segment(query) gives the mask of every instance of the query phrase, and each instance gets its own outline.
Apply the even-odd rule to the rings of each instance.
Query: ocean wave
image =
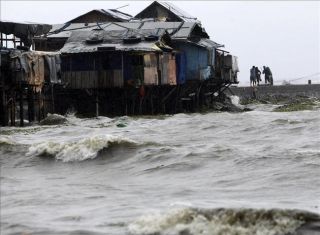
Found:
[[[176,235],[183,234],[194,235],[203,234],[218,235],[222,234],[235,235],[249,235],[253,234],[262,235],[281,235],[292,234],[302,225],[311,221],[320,221],[320,215],[307,212],[295,210],[290,210],[272,209],[268,210],[262,209],[215,209],[175,208],[163,214],[159,214],[161,213],[144,215],[128,225],[129,233],[134,235],[155,234],[165,234]]]
[[[7,137],[0,137],[0,146],[12,146],[16,144],[13,140]]]
[[[89,137],[81,139],[77,141],[73,141],[61,143],[57,142],[49,141],[32,145],[30,146],[26,155],[29,156],[46,156],[44,155],[54,156],[58,160],[65,162],[76,161],[81,161],[96,158],[99,152],[109,147],[117,145],[138,145],[138,143],[134,141],[124,137],[108,135],[101,135],[99,136]]]

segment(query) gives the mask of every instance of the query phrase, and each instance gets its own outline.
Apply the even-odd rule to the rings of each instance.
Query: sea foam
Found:
[[[55,158],[64,162],[76,161],[80,161],[97,158],[98,152],[109,147],[113,145],[130,144],[137,144],[136,142],[127,138],[118,136],[106,135],[100,135],[98,136],[88,137],[76,141],[60,142],[47,141],[42,143],[34,144],[30,146],[26,155],[29,156],[41,156],[45,155],[54,156]]]

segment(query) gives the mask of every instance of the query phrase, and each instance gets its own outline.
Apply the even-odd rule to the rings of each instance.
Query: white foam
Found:
[[[58,142],[48,141],[41,143],[31,145],[26,155],[29,156],[40,156],[45,154],[55,156],[55,158],[64,162],[77,161],[81,161],[95,158],[99,152],[103,149],[108,148],[112,144],[116,144],[127,143],[136,144],[136,142],[124,137],[108,135],[99,135],[101,136],[96,136],[84,138],[77,141],[63,142],[64,143]]]
[[[233,95],[228,97],[230,98],[232,104],[238,107],[242,107],[242,105],[240,103],[240,98],[237,96]]]
[[[180,234],[184,231],[188,234],[207,234],[218,235],[222,234],[235,235],[247,235],[251,234],[262,235],[266,235],[287,234],[294,231],[305,222],[302,220],[304,219],[289,211],[281,210],[269,210],[271,211],[262,210],[244,209],[235,210],[231,209],[201,210],[189,208],[182,208],[178,209],[174,209],[164,214],[158,213],[148,214],[139,218],[128,226],[130,234],[138,235],[147,234],[169,234],[171,235]]]
[[[15,143],[11,138],[5,137],[0,136],[0,144],[9,145],[15,145]]]

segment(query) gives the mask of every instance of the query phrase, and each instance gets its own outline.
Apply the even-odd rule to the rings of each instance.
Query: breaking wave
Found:
[[[30,146],[28,151],[26,155],[29,156],[46,156],[44,155],[54,156],[55,158],[64,162],[77,161],[81,161],[96,158],[99,152],[111,146],[120,145],[137,145],[138,143],[130,139],[118,136],[106,135],[100,135],[102,136],[97,136],[80,139],[81,140],[61,143],[49,141],[37,144]]]
[[[183,208],[173,209],[164,214],[153,214],[145,215],[128,225],[129,234],[137,235],[156,234],[160,235],[165,234],[176,235],[185,234],[192,235],[205,234],[218,235],[222,234],[235,235],[248,235],[252,234],[263,235],[268,235],[289,234],[294,232],[305,223],[320,220],[320,215],[307,212],[295,210],[290,210],[272,209],[270,210],[260,209],[205,209]]]
[[[15,142],[9,138],[5,137],[0,137],[0,146],[8,146],[15,145]]]

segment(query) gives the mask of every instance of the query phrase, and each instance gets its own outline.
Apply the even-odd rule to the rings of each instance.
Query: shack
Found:
[[[0,105],[0,117],[1,125],[8,125],[10,120],[10,125],[15,125],[17,113],[19,114],[20,124],[22,127],[24,124],[24,120],[28,119],[30,123],[36,119],[41,120],[47,112],[54,112],[53,85],[61,83],[61,61],[59,52],[50,52],[30,51],[29,48],[33,43],[32,39],[35,34],[42,34],[48,32],[52,26],[39,24],[16,23],[14,22],[0,21],[1,42],[0,73],[0,92],[1,96]],[[6,35],[5,39],[2,35]],[[24,112],[26,108],[28,112]],[[8,34],[10,37],[8,40]]]
[[[61,50],[62,55],[62,65],[63,83],[68,87],[74,89],[80,89],[89,88],[100,89],[114,87],[132,86],[137,87],[144,85],[176,84],[176,75],[174,55],[172,55],[172,49],[168,44],[171,38],[165,30],[152,30],[138,29],[133,31],[121,28],[121,30],[108,30],[80,31],[73,32],[71,36]],[[158,72],[162,71],[162,76],[159,76]]]

